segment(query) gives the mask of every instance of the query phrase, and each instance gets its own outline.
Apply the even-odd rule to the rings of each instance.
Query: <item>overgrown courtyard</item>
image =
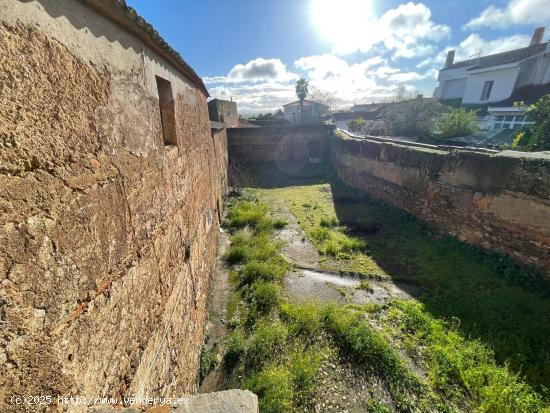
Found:
[[[450,237],[440,235],[414,217],[343,185],[329,173],[291,180],[275,179],[264,171],[261,188],[247,188],[240,197],[232,199],[226,225],[231,234],[231,244],[226,256],[233,288],[228,305],[228,337],[225,344],[223,387],[248,388],[259,395],[261,412],[324,411],[481,411],[490,412],[543,411],[549,400],[547,388],[550,384],[550,306],[548,285],[536,270],[520,267],[507,257],[483,251]],[[278,216],[275,206],[282,201],[303,230],[305,243],[314,246],[319,255],[319,271],[359,280],[355,288],[335,287],[343,298],[337,302],[307,296],[300,300],[288,293],[284,280],[297,264],[283,254],[284,241],[279,235],[289,223]],[[367,299],[380,286],[388,290],[395,282],[410,287],[415,298],[390,295],[381,302]],[[367,298],[359,303],[351,299],[360,289]]]

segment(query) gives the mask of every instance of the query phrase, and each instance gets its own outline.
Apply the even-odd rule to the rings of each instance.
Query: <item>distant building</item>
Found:
[[[501,101],[511,97],[515,90],[522,87],[550,83],[550,42],[542,42],[545,28],[541,27],[535,30],[530,45],[527,47],[493,55],[484,56],[454,63],[455,50],[449,51],[445,65],[439,72],[438,80],[439,84],[434,95],[436,99],[441,100],[460,99],[463,104],[488,104]]]
[[[487,115],[480,118],[480,128],[485,129],[516,129],[531,123],[526,117],[523,109],[514,106],[514,102],[522,101],[528,104],[536,102],[543,94],[550,93],[550,42],[543,42],[545,27],[539,27],[534,32],[529,46],[511,51],[476,58],[458,62],[454,62],[455,50],[449,50],[444,68],[440,70],[438,78],[439,84],[434,94],[435,98],[441,101],[459,100],[462,105],[472,105],[487,108]]]
[[[239,118],[237,106],[236,102],[218,99],[211,99],[208,103],[209,116],[211,121],[220,122],[225,123],[229,127],[239,127]]]
[[[284,118],[291,123],[312,123],[322,121],[324,117],[330,113],[330,107],[321,103],[308,100],[304,100],[303,105],[303,120],[302,117],[302,111],[300,101],[296,101],[285,105],[283,105],[284,113]]]

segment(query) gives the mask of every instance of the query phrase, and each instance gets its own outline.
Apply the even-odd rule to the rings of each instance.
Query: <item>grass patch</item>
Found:
[[[399,326],[399,335],[406,335],[412,339],[417,348],[423,348],[422,352],[427,361],[429,376],[433,386],[447,396],[452,397],[459,393],[470,396],[476,403],[480,412],[534,412],[541,411],[543,407],[542,398],[534,389],[504,367],[498,366],[491,350],[479,341],[466,339],[440,321],[433,318],[424,310],[422,305],[413,301],[398,300],[389,312],[388,319]]]
[[[550,288],[538,272],[518,265],[509,257],[485,251],[447,236],[442,237],[425,224],[407,213],[344,186],[335,179],[326,184],[266,189],[260,191],[266,199],[273,197],[284,199],[306,233],[307,237],[322,255],[322,267],[334,271],[355,273],[370,278],[390,278],[416,285],[424,291],[419,299],[424,305],[425,312],[439,320],[456,320],[457,328],[462,335],[479,341],[493,350],[493,357],[496,364],[518,374],[538,392],[547,402],[550,398],[547,389],[550,385]],[[363,240],[366,244],[344,248],[341,236]],[[337,220],[341,226],[321,225],[321,220],[328,222],[327,218]]]

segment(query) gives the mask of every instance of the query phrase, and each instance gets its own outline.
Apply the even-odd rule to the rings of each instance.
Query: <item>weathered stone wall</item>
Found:
[[[324,159],[328,148],[328,138],[333,130],[332,126],[274,126],[272,127],[250,128],[233,128],[228,130],[228,144],[229,158],[244,162],[302,161],[303,160],[317,162]]]
[[[333,166],[339,178],[349,185],[363,190],[432,223],[441,230],[488,249],[503,251],[522,262],[550,269],[550,155],[506,151],[499,153],[483,153],[464,150],[447,150],[438,146],[407,144],[403,142],[376,138],[354,139],[346,135],[332,138],[331,157]]]
[[[196,390],[196,374],[206,315],[205,303],[219,229],[218,214],[226,188],[227,152],[225,131],[211,133],[205,94],[175,69],[129,33],[80,2],[66,0],[30,1],[2,0],[0,8],[0,226],[0,411],[45,411],[45,406],[26,405],[17,407],[10,403],[9,396],[109,396],[176,396]],[[165,146],[163,141],[155,74],[171,81],[175,102],[178,146]]]

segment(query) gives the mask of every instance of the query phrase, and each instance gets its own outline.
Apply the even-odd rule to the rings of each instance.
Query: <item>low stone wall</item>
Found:
[[[333,130],[331,126],[320,125],[318,126],[286,126],[251,128],[234,128],[228,129],[228,146],[229,160],[240,163],[275,162],[282,167],[282,171],[297,172],[309,163],[321,163],[327,158],[328,140]]]
[[[489,249],[505,252],[521,262],[550,269],[550,154],[533,154],[509,151],[495,153],[416,144],[381,138],[356,138],[342,133],[331,140],[331,160],[338,177],[348,185],[365,191],[413,214],[433,224],[442,231],[455,235],[460,239]]]

